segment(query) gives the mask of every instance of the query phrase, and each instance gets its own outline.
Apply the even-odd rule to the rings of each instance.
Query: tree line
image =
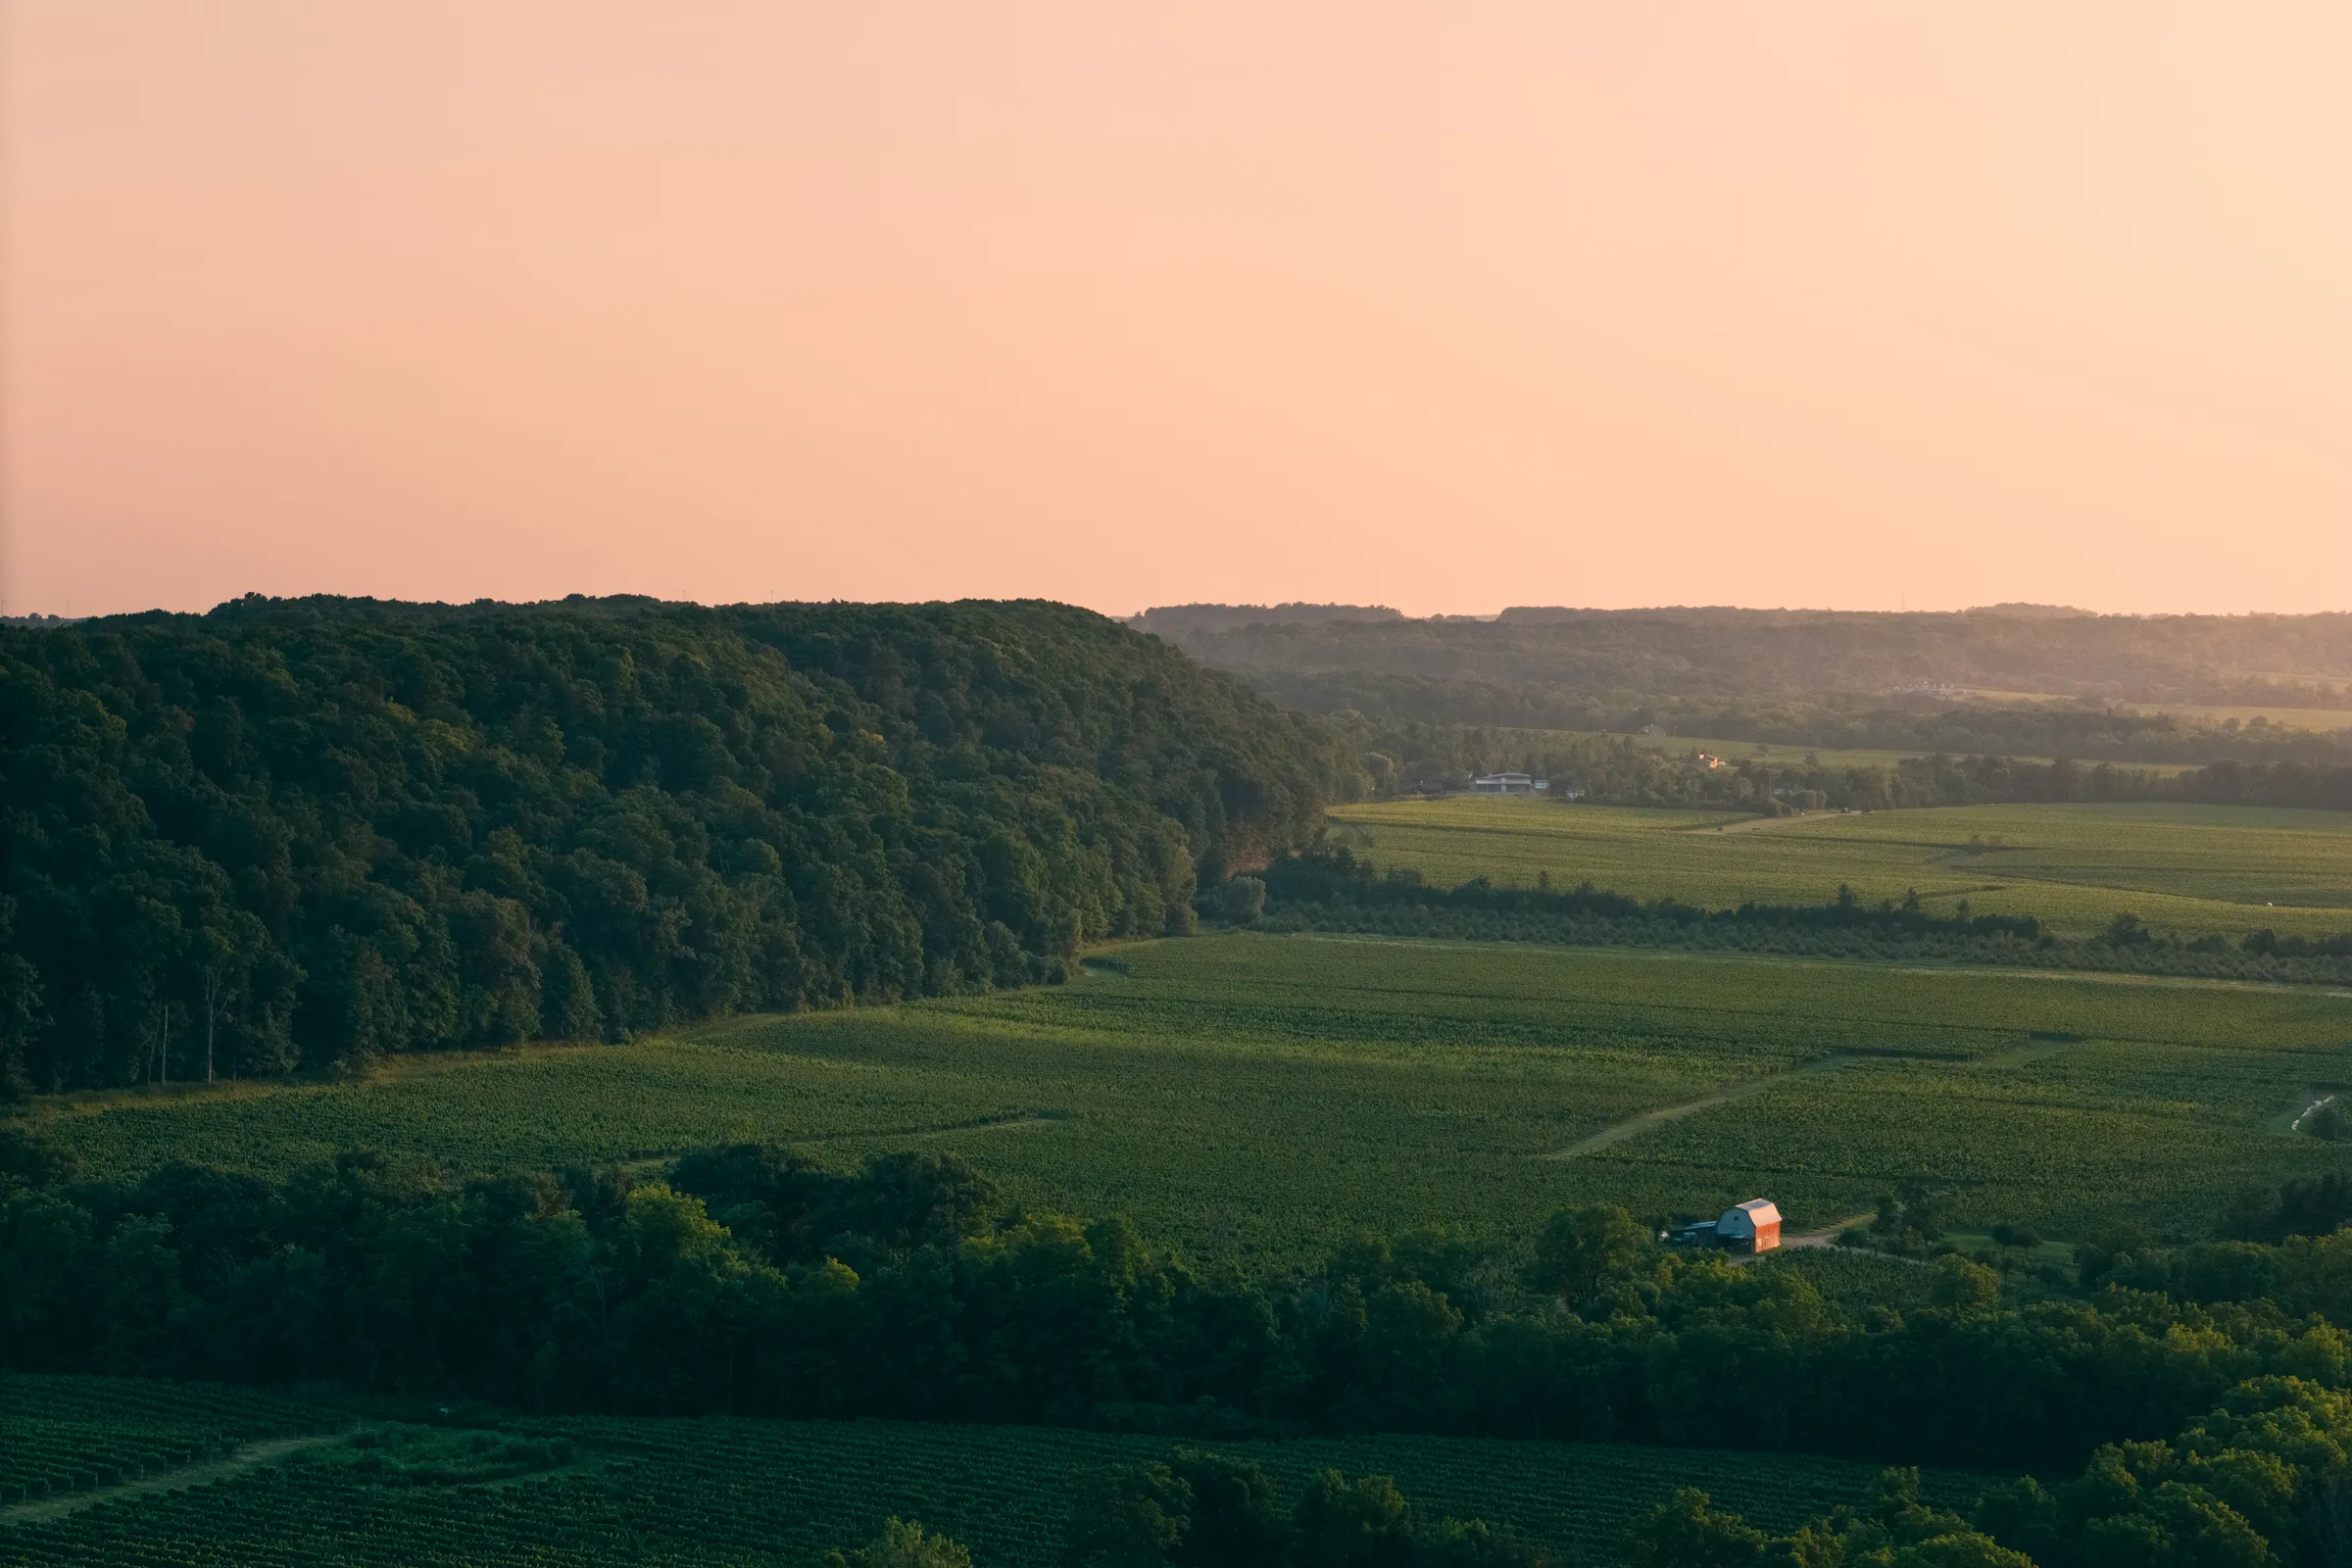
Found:
[[[1179,1449],[1169,1461],[1113,1466],[1081,1492],[1070,1510],[1061,1561],[1068,1568],[1548,1568],[1549,1555],[1509,1528],[1424,1512],[1407,1499],[1390,1476],[1348,1477],[1336,1468],[1320,1472],[1286,1510],[1271,1479],[1257,1463],[1198,1449]]]
[[[2060,702],[2013,703],[1876,696],[1838,701],[1731,702],[1604,698],[1583,691],[1498,684],[1466,677],[1387,676],[1348,672],[1302,676],[1250,674],[1254,685],[1290,708],[1366,726],[1385,735],[1457,729],[1624,735],[1651,733],[1704,742],[1751,743],[1789,750],[1855,750],[2072,759],[2134,763],[2341,762],[2352,757],[2345,729],[2290,727],[2262,716],[2214,720],[2163,711],[2140,712],[2125,707]]]
[[[1727,809],[1773,814],[1822,808],[1866,810],[2021,803],[2055,804],[2134,801],[2352,809],[2352,760],[2332,763],[2291,760],[2267,762],[2220,761],[2168,776],[2146,768],[2065,759],[2041,760],[1995,755],[1924,755],[1882,764],[1826,763],[1810,752],[1707,760],[1693,750],[1677,751],[1629,736],[1575,736],[1476,726],[1415,724],[1372,725],[1346,714],[1333,722],[1363,749],[1363,769],[1375,795],[1457,792],[1476,774],[1519,770],[1548,780],[1551,800],[1645,807]]]
[[[1389,1476],[1348,1477],[1336,1468],[1323,1471],[1285,1508],[1272,1480],[1256,1462],[1181,1447],[1167,1460],[1114,1466],[1089,1479],[1075,1498],[1063,1531],[1062,1568],[1549,1568],[1549,1554],[1511,1530],[1416,1509]],[[914,1522],[891,1517],[863,1547],[828,1552],[820,1568],[972,1568],[968,1548]]]
[[[1081,941],[1187,929],[1197,883],[1312,837],[1327,802],[1353,794],[1360,776],[1343,742],[1157,643],[1087,612],[1048,604],[676,606],[636,599],[452,607],[250,597],[202,615],[131,615],[0,635],[0,1093],[352,1066],[387,1053],[544,1038],[606,1039],[732,1010],[808,1007],[1054,979]]]
[[[1535,888],[1499,887],[1481,877],[1451,888],[1431,888],[1412,867],[1380,873],[1342,843],[1277,860],[1260,874],[1234,877],[1205,904],[1228,921],[1271,931],[1347,931],[1385,935],[1976,963],[2321,984],[2352,984],[2352,930],[2317,937],[2256,929],[2233,940],[2216,933],[2187,937],[2151,930],[2135,914],[2121,912],[2088,938],[2059,937],[2032,915],[1974,913],[1965,898],[1932,909],[1914,889],[1900,901],[1864,902],[1846,887],[1822,905],[1748,904],[1713,910],[1669,897],[1646,901],[1585,884],[1555,889],[1544,872]]]
[[[1609,714],[1614,721],[1580,727],[1630,733],[1654,722],[1668,733],[1791,749],[1897,751],[1922,755],[1986,755],[2152,763],[2267,762],[2290,760],[2341,762],[2352,759],[2345,731],[2289,727],[2261,716],[2213,720],[2166,711],[2138,711],[2124,707],[2054,702],[2015,703],[1915,699],[1901,706],[1665,704]]]
[[[18,1130],[0,1148],[0,1362],[13,1368],[328,1384],[475,1397],[547,1412],[734,1413],[1055,1423],[1202,1437],[1392,1430],[1783,1448],[1888,1461],[2034,1467],[2080,1464],[2102,1443],[2164,1438],[2249,1377],[2291,1376],[2341,1389],[2352,1349],[2352,1235],[2204,1244],[2183,1257],[2120,1241],[2088,1274],[2092,1295],[2005,1301],[1999,1275],[1957,1255],[1935,1259],[1916,1309],[1849,1311],[1788,1269],[1748,1269],[1652,1245],[1650,1228],[1609,1208],[1565,1211],[1514,1249],[1427,1232],[1347,1246],[1312,1267],[1266,1279],[1190,1266],[1115,1216],[1089,1223],[1009,1206],[984,1175],[951,1158],[894,1154],[847,1174],[763,1147],[704,1150],[642,1181],[610,1169],[451,1180],[423,1164],[356,1151],[279,1181],[178,1163],[130,1184],[85,1181]]]
[[[2352,1517],[2343,1489],[2343,1442],[2352,1429],[2352,1406],[2342,1395],[2289,1379],[2242,1386],[2169,1442],[2108,1446],[2081,1475],[2048,1486],[2032,1478],[1990,1488],[1963,1510],[1926,1503],[1916,1468],[1887,1469],[1871,1496],[1776,1535],[1755,1527],[1697,1489],[1683,1489],[1625,1533],[1622,1557],[1635,1568],[2261,1568],[2340,1562]],[[1081,1490],[1063,1532],[1062,1568],[1549,1568],[1550,1554],[1507,1527],[1423,1514],[1385,1477],[1322,1472],[1287,1510],[1260,1465],[1208,1451],[1182,1448],[1167,1462],[1115,1466]],[[970,1553],[954,1542],[893,1517],[864,1549],[827,1555],[827,1568],[970,1568]]]

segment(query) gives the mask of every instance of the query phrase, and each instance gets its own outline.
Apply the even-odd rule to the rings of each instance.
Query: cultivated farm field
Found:
[[[340,1421],[332,1412],[241,1389],[90,1377],[0,1373],[0,1506],[59,1496],[168,1471],[227,1453],[251,1439],[319,1431]]]
[[[987,1568],[1045,1568],[1058,1561],[1063,1527],[1080,1490],[1109,1465],[1164,1457],[1175,1440],[1039,1428],[688,1419],[511,1419],[490,1441],[540,1445],[541,1470],[489,1486],[435,1484],[373,1465],[341,1435],[218,1483],[13,1519],[0,1508],[0,1564],[358,1564],[804,1565],[868,1538],[886,1515],[909,1516],[964,1542]],[[1614,1563],[1625,1527],[1684,1485],[1740,1499],[1752,1519],[1782,1528],[1872,1493],[1876,1467],[1834,1459],[1590,1444],[1388,1436],[1198,1444],[1262,1465],[1289,1496],[1323,1468],[1391,1476],[1423,1512],[1507,1521],[1572,1561]],[[123,1424],[171,1388],[112,1379],[47,1379],[40,1393],[86,1414],[94,1402],[119,1401]],[[1984,1478],[1931,1471],[1924,1491],[1946,1505],[1967,1505]],[[384,1428],[392,1446],[429,1430]]]
[[[1133,945],[1107,953],[1069,985],[836,1013],[742,1019],[624,1045],[527,1049],[402,1061],[366,1082],[118,1093],[44,1103],[31,1113],[95,1173],[128,1179],[173,1158],[277,1173],[361,1145],[424,1154],[460,1173],[662,1159],[683,1149],[739,1139],[793,1144],[841,1164],[895,1148],[955,1151],[984,1167],[1020,1202],[1086,1215],[1119,1211],[1197,1257],[1269,1266],[1313,1257],[1355,1235],[1428,1227],[1521,1242],[1560,1205],[1608,1199],[1654,1217],[1772,1195],[1799,1228],[1838,1222],[1918,1170],[1955,1179],[1964,1221],[2034,1223],[2060,1235],[2121,1215],[2209,1218],[2244,1188],[2352,1166],[2352,1150],[2286,1131],[2317,1086],[2352,1080],[2352,997],[2318,988],[1488,944],[1232,934]],[[1594,1145],[1649,1111],[1698,1107]]]
[[[1745,902],[1819,903],[1846,884],[1867,900],[1901,899],[1909,889],[1941,906],[1965,898],[1977,912],[2032,913],[2063,933],[2089,934],[2121,911],[2185,936],[2263,929],[2317,934],[2352,928],[2352,817],[2340,812],[2150,803],[1988,806],[1759,818],[1729,813],[1457,798],[1347,805],[1331,813],[1342,840],[1382,869],[1415,868],[1433,885],[1449,886],[1483,875],[1499,885],[1529,886],[1547,873],[1556,887],[1590,880],[1599,887],[1643,898],[1671,897],[1716,908]]]

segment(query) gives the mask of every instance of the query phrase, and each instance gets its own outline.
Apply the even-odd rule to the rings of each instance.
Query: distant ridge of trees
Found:
[[[1616,609],[1552,606],[1507,606],[1496,618],[1517,623],[1556,623],[1575,619],[1608,618],[1712,620],[1765,620],[1785,624],[1816,617],[1912,615],[1911,612],[1845,612],[1785,609],[1767,610],[1733,607],[1659,607]],[[1956,612],[1919,612],[1921,615],[1964,614],[2028,619],[2092,618],[2097,612],[2073,607],[2012,601]]]
[[[1541,691],[1548,702],[1641,703],[1677,699],[1813,700],[1884,693],[1914,683],[2116,701],[2213,704],[2299,702],[2305,706],[2352,706],[2352,614],[2220,616],[2050,614],[2038,607],[2003,607],[1957,612],[1842,612],[1704,608],[1609,612],[1514,608],[1495,620],[1336,617],[1277,619],[1142,621],[1213,665],[1233,670],[1287,701],[1286,684],[1316,678],[1375,687],[1382,680],[1416,679]],[[1445,717],[1483,719],[1500,716],[1457,711]]]
[[[1390,607],[1293,602],[1269,606],[1199,603],[1147,609],[1130,619],[1128,624],[1155,634],[1223,630],[1262,623],[1283,624],[1318,624],[1335,621],[1390,622],[1403,620],[1401,612]]]
[[[1087,612],[1040,602],[703,607],[625,599],[453,606],[251,596],[201,615],[148,613],[34,630],[0,626],[0,1093],[357,1065],[389,1052],[546,1038],[612,1037],[737,1009],[808,1007],[1054,979],[1078,942],[1185,927],[1198,882],[1312,838],[1328,802],[1355,792],[1356,762],[1338,737],[1156,642]]]
[[[1967,614],[2031,619],[2056,619],[2093,616],[2096,612],[2075,607],[2041,604],[2019,601],[2009,601],[1992,605],[1972,607],[1961,612]]]

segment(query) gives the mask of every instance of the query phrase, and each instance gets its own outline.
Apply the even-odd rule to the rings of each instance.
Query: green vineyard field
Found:
[[[0,1506],[112,1485],[225,1453],[253,1439],[322,1430],[339,1420],[335,1413],[237,1389],[213,1386],[181,1386],[130,1380],[0,1373]]]
[[[1047,1568],[1056,1561],[1063,1528],[1077,1491],[1109,1464],[1165,1455],[1173,1441],[1052,1429],[606,1418],[513,1422],[519,1434],[569,1439],[574,1459],[555,1471],[494,1486],[385,1486],[333,1441],[292,1459],[203,1488],[147,1494],[14,1523],[0,1515],[0,1564],[283,1565],[334,1564],[568,1565],[789,1565],[804,1568],[828,1548],[861,1542],[887,1514],[916,1518],[966,1543],[983,1568]],[[1610,1564],[1627,1524],[1685,1485],[1739,1498],[1752,1520],[1784,1528],[1871,1492],[1874,1467],[1811,1457],[1534,1442],[1384,1437],[1200,1444],[1262,1464],[1288,1494],[1325,1467],[1391,1476],[1423,1512],[1507,1521],[1574,1562]],[[1947,1472],[1926,1478],[1930,1496],[1964,1506],[1983,1479]]]
[[[1914,888],[1935,906],[1966,897],[1976,911],[2033,914],[2060,931],[2089,935],[2119,912],[2132,912],[2158,930],[2235,935],[2262,928],[2318,935],[2352,928],[2352,815],[2340,812],[2162,804],[2013,805],[1814,815],[1767,821],[1725,813],[1457,798],[1347,806],[1332,813],[1344,841],[1381,869],[1412,868],[1440,887],[1485,876],[1500,885],[1531,886],[1544,873],[1559,887],[1585,882],[1648,900],[1667,896],[1716,908],[1747,902],[1819,903],[1846,884],[1867,900],[1899,899]]]
[[[364,1083],[227,1087],[49,1102],[33,1114],[97,1174],[128,1179],[173,1158],[277,1173],[356,1145],[426,1153],[462,1172],[659,1159],[684,1148],[748,1138],[798,1145],[841,1163],[893,1148],[954,1150],[985,1167],[1021,1202],[1090,1215],[1118,1210],[1198,1257],[1277,1263],[1313,1255],[1355,1234],[1439,1225],[1466,1235],[1523,1239],[1557,1205],[1606,1198],[1649,1214],[1709,1210],[1758,1192],[1779,1199],[1798,1228],[1843,1219],[1914,1170],[1955,1178],[1965,1221],[2032,1223],[2060,1235],[2123,1214],[2195,1222],[2246,1188],[2352,1166],[2352,1151],[2285,1131],[2314,1085],[2352,1080],[2352,998],[2317,988],[1472,944],[1231,935],[1134,945],[1065,986],[832,1014],[741,1020],[624,1046],[538,1049],[408,1060]],[[1763,1080],[1765,1087],[1572,1157],[1557,1157],[1613,1123]]]

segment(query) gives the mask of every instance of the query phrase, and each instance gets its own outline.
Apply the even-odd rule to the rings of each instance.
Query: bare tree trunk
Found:
[[[206,1042],[205,1062],[205,1080],[208,1085],[215,1082],[215,1047],[220,995],[220,978],[217,966],[207,965],[205,972]]]
[[[2327,1568],[2335,1568],[2352,1563],[2352,1488],[2338,1480],[2324,1487],[2312,1504],[2306,1523],[2315,1548],[2315,1561]]]

